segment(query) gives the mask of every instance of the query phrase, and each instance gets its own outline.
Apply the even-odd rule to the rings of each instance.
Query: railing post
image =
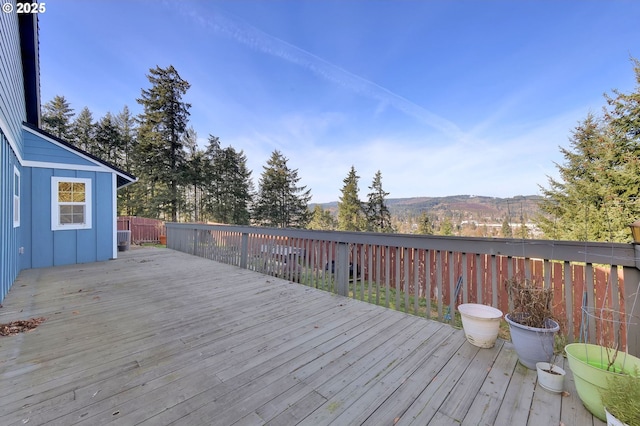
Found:
[[[197,252],[198,236],[198,231],[197,229],[193,229],[193,250],[191,254],[192,254],[197,256]]]
[[[248,233],[244,232],[243,232],[241,236],[241,248],[240,267],[244,269],[247,269],[248,247]]]
[[[344,296],[348,296],[348,286],[349,264],[349,253],[348,251],[349,247],[348,243],[339,242],[337,245],[335,276],[337,294]]]
[[[627,330],[627,352],[633,356],[640,357],[640,325],[638,323],[640,307],[637,293],[640,287],[640,270],[632,267],[623,267],[624,285],[625,318],[628,323]],[[636,246],[636,253],[638,253],[638,246]]]

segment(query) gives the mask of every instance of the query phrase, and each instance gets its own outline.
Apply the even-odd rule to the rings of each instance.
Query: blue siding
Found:
[[[19,166],[15,155],[2,131],[0,131],[0,245],[0,260],[1,264],[0,273],[0,301],[2,301],[6,295],[18,274],[20,262],[19,245],[20,227],[13,228],[13,184],[14,166]]]
[[[32,238],[31,242],[33,248],[31,266],[35,268],[108,260],[112,258],[113,248],[113,234],[115,227],[115,218],[113,212],[112,194],[114,190],[112,173],[80,171],[62,169],[32,168],[30,182],[32,194],[30,201],[33,207],[31,231]],[[60,230],[52,231],[51,226],[51,176],[59,176],[92,179],[92,228],[77,230]]]
[[[114,243],[115,222],[118,218],[114,217],[115,207],[113,204],[113,192],[117,190],[113,186],[114,179],[111,174],[102,173],[98,173],[94,189],[94,197],[96,200],[93,211],[94,219],[93,223],[97,234],[97,240],[101,243],[97,245],[96,260],[103,260],[111,259],[113,257]]]
[[[86,166],[96,166],[95,162],[90,161],[67,149],[56,145],[49,141],[26,130],[23,131],[24,140],[24,159],[28,161],[36,161],[40,162],[79,165]]]
[[[22,195],[21,200],[21,217],[20,240],[20,244],[24,249],[24,254],[20,256],[20,270],[24,269],[28,269],[32,267],[32,258],[31,254],[33,249],[32,239],[32,228],[30,225],[32,222],[32,213],[33,211],[31,201],[32,195],[28,188],[32,188],[31,181],[32,169],[27,167],[23,167],[21,174]]]
[[[18,18],[16,13],[0,13],[0,129],[6,132],[5,137],[9,138],[14,145],[18,156],[22,155],[21,124],[26,118],[26,113],[20,43],[18,25]]]
[[[22,153],[22,123],[26,118],[26,114],[21,53],[17,13],[0,13],[0,302],[5,297],[18,275],[21,264],[21,255],[19,254],[21,231],[25,224],[25,220],[21,217],[21,227],[14,227],[13,221],[14,167],[17,167],[21,174],[21,180],[24,172],[18,160]],[[24,186],[21,181],[21,204],[24,196]]]
[[[53,266],[53,254],[54,244],[53,233],[51,229],[51,177],[53,174],[53,169],[31,168],[30,203],[32,207],[31,214],[31,230],[32,240],[31,265],[33,268]]]

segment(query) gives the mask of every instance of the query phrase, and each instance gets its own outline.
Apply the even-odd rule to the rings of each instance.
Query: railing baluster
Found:
[[[436,269],[435,273],[436,277],[437,302],[437,306],[438,320],[443,321],[443,260],[442,258],[443,252],[439,250],[436,253]]]
[[[390,247],[385,245],[385,260],[384,258],[385,264],[385,307],[389,308],[390,290],[390,253]]]

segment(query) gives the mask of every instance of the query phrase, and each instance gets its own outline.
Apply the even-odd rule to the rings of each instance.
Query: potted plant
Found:
[[[570,368],[573,374],[578,395],[586,408],[594,415],[602,420],[606,421],[605,405],[602,400],[601,395],[608,393],[610,383],[625,375],[631,375],[640,368],[640,359],[618,349],[587,343],[574,343],[566,345],[565,349]]]
[[[554,362],[557,355],[553,353],[548,362],[537,362],[536,365],[538,384],[544,389],[553,393],[562,393],[564,386],[564,380],[566,373],[564,369],[563,369]]]
[[[548,361],[550,356],[555,351],[555,335],[559,329],[559,324],[552,318],[551,305],[552,294],[550,289],[536,284],[534,280],[517,277],[513,277],[505,281],[506,287],[513,310],[504,316],[509,326],[512,341],[521,364],[530,369],[536,369],[536,363]]]
[[[640,375],[638,367],[636,366],[631,374],[619,374],[608,378],[608,389],[601,391],[601,397],[605,410],[608,425],[627,425],[629,426],[640,425]]]

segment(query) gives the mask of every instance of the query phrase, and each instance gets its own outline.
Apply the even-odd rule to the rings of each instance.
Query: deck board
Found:
[[[537,388],[535,373],[519,365],[511,343],[499,341],[493,349],[479,349],[467,343],[461,329],[245,270],[166,249],[136,247],[113,261],[22,271],[0,310],[0,323],[42,316],[47,320],[31,332],[0,339],[0,416],[3,425],[204,424],[235,425],[456,424],[604,424],[590,415],[578,400],[570,371],[566,385],[568,396],[553,395]]]

